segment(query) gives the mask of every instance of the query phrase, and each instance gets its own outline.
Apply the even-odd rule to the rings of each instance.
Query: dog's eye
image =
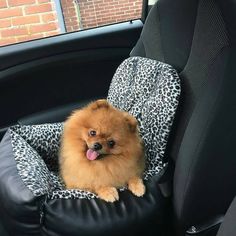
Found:
[[[96,136],[96,131],[95,130],[91,130],[89,133],[90,136]]]
[[[110,148],[114,147],[115,143],[115,141],[113,140],[111,140],[107,142],[107,144]]]

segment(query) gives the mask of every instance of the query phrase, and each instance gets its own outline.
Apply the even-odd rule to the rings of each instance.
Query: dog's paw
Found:
[[[143,196],[145,193],[146,189],[144,184],[143,183],[142,179],[141,179],[137,177],[130,179],[128,183],[128,189],[135,195],[139,197]]]
[[[99,197],[107,202],[116,202],[114,201],[119,200],[119,197],[117,189],[113,187],[103,187],[101,188],[96,191]]]

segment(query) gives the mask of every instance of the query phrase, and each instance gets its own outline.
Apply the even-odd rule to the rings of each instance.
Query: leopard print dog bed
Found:
[[[180,94],[180,82],[177,74],[173,68],[169,65],[145,58],[133,57],[124,61],[117,70],[112,80],[108,94],[108,101],[118,108],[128,112],[137,118],[139,123],[140,133],[145,145],[146,155],[146,170],[144,174],[144,179],[147,180],[153,176],[159,174],[166,164],[163,160],[168,137],[171,126],[178,103],[178,98]],[[41,196],[46,194],[51,198],[95,198],[95,194],[79,190],[65,190],[63,184],[58,175],[58,163],[57,163],[60,138],[63,128],[63,124],[44,124],[33,126],[17,126],[10,128],[10,132],[12,140],[12,145],[18,171],[27,187],[37,196]]]
[[[119,109],[127,111],[138,119],[140,134],[144,142],[146,153],[146,169],[143,177],[146,183],[154,176],[160,175],[165,169],[167,163],[164,159],[166,146],[170,130],[172,125],[180,94],[180,80],[176,71],[170,65],[146,58],[136,57],[132,57],[125,60],[118,68],[112,80],[107,98],[109,102]],[[0,145],[0,177],[3,172],[5,177],[0,180],[0,197],[3,192],[1,189],[5,189],[3,193],[10,193],[11,185],[7,184],[8,180],[13,176],[20,181],[15,187],[16,190],[20,184],[19,191],[14,195],[8,196],[8,201],[16,197],[23,196],[22,193],[26,191],[31,195],[35,203],[38,207],[36,212],[41,215],[41,220],[45,207],[45,203],[61,199],[78,200],[86,199],[91,201],[97,198],[95,194],[80,190],[65,190],[63,183],[58,174],[58,152],[60,144],[60,138],[63,131],[63,123],[58,123],[54,124],[48,124],[23,126],[19,125],[10,128],[3,139]],[[6,166],[8,162],[11,163],[11,169]],[[6,181],[2,180],[7,177]],[[126,192],[123,188],[121,191]],[[14,173],[10,172],[14,169]]]

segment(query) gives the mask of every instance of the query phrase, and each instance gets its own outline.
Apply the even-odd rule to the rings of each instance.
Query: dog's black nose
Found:
[[[97,142],[97,144],[96,142],[93,146],[93,149],[96,151],[102,149],[102,145],[101,144]]]

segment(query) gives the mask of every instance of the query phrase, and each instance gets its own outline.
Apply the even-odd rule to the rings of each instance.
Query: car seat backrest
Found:
[[[236,117],[235,107],[236,95],[236,83],[234,67],[235,57],[234,47],[236,34],[235,20],[236,16],[236,3],[232,0],[159,0],[151,10],[144,26],[140,39],[131,53],[131,56],[137,55],[149,57],[172,65],[178,70],[182,81],[182,92],[180,104],[172,133],[170,137],[166,154],[176,162],[174,181],[174,204],[176,217],[181,229],[185,230],[192,225],[200,223],[215,215],[225,211],[236,192],[236,165],[236,158],[234,158],[235,135],[236,131],[234,121]]]
[[[196,16],[197,10],[197,0],[188,1],[184,0],[159,0],[152,8],[149,13],[139,40],[137,44],[131,52],[131,56],[138,55],[165,62],[173,66],[177,69],[182,70],[186,63],[190,52]]]

